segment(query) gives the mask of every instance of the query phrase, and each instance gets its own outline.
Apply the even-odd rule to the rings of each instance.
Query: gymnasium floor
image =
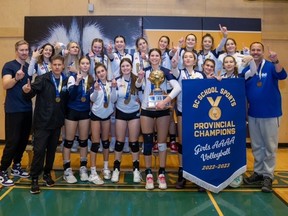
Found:
[[[63,174],[62,167],[62,157],[60,153],[57,153],[55,161],[55,170],[52,174],[57,183],[54,188],[41,187],[41,192],[38,196],[29,194],[30,186],[30,179],[14,179],[16,183],[14,187],[6,188],[3,187],[0,192],[0,216],[21,215],[21,216],[32,215],[59,215],[63,216],[82,215],[103,215],[107,216],[112,215],[123,216],[134,215],[138,216],[147,215],[151,216],[162,215],[168,216],[193,215],[229,215],[270,215],[288,215],[288,148],[282,148],[278,150],[277,166],[275,174],[274,187],[273,193],[262,193],[259,188],[254,188],[244,185],[236,189],[228,188],[217,194],[206,192],[198,192],[196,186],[189,182],[185,190],[178,190],[174,189],[177,177],[177,156],[174,154],[169,154],[167,160],[167,168],[168,172],[167,177],[168,189],[164,191],[157,189],[150,191],[144,190],[144,182],[137,184],[132,183],[132,172],[129,170],[131,162],[131,154],[125,154],[122,161],[120,181],[116,184],[106,181],[103,186],[97,186],[92,184],[86,183],[68,184],[62,179]],[[79,155],[75,153],[72,156],[72,164],[76,177],[79,179],[78,171]],[[245,175],[250,175],[252,168],[252,164],[253,158],[251,153],[251,149],[247,149],[247,166],[248,170]],[[23,166],[27,166],[28,160],[28,154],[24,153]],[[98,165],[97,169],[101,169],[102,156],[99,155],[97,159]],[[113,154],[110,155],[110,166],[112,168]],[[144,164],[143,157],[141,154],[140,163]],[[2,153],[3,146],[0,146],[0,157]],[[155,156],[155,168],[158,164]],[[155,188],[157,188],[157,184],[155,179]],[[42,179],[39,184],[43,184]]]

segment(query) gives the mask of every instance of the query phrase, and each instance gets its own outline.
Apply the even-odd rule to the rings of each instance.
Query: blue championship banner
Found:
[[[238,79],[223,79],[219,81],[215,79],[205,79],[183,80],[182,84],[183,86],[182,92],[183,96],[183,114],[182,118],[183,128],[183,177],[212,192],[217,193],[225,188],[237,177],[246,171],[246,129],[245,80],[241,78]]]

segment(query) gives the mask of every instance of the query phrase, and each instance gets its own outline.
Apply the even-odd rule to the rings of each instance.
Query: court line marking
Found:
[[[209,197],[217,212],[219,216],[224,216],[224,215],[221,210],[213,196],[210,191],[207,191],[207,193]]]
[[[1,196],[0,197],[0,201],[5,198],[5,196],[9,194],[14,188],[15,187],[17,186],[13,186],[11,187]]]

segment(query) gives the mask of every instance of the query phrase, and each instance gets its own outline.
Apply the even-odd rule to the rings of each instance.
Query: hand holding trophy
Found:
[[[165,79],[163,71],[159,70],[153,70],[150,74],[148,79],[149,79],[151,83],[154,87],[149,96],[148,97],[148,109],[152,109],[152,110],[169,108],[170,104],[164,104],[164,107],[162,103],[164,101],[167,96],[166,92],[160,88],[160,86],[164,81]],[[159,105],[156,104],[160,103],[159,104]]]

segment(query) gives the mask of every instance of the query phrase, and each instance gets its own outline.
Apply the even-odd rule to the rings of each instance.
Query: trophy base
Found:
[[[154,110],[154,111],[156,110],[156,106],[158,102],[163,100],[168,96],[166,95],[151,95],[149,96],[148,97],[148,104],[147,109],[150,110]],[[170,103],[167,103],[164,109],[168,109],[172,107],[171,106]]]

